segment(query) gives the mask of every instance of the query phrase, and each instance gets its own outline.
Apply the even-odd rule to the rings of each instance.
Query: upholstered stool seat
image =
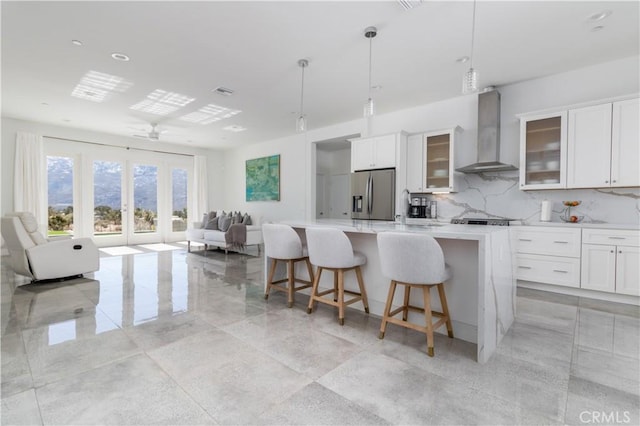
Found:
[[[313,279],[313,273],[306,248],[302,244],[301,239],[293,228],[287,225],[279,224],[263,224],[262,230],[265,248],[265,255],[272,259],[265,292],[265,299],[268,299],[271,289],[287,292],[288,296],[288,307],[292,308],[294,299],[294,293],[303,289],[311,287]],[[309,281],[295,277],[295,262],[305,261],[309,276]],[[287,277],[276,281],[273,281],[278,261],[287,263]],[[296,282],[304,285],[295,287]]]
[[[434,238],[425,234],[419,234],[388,232],[378,234],[377,239],[382,272],[391,281],[380,330],[379,338],[383,339],[388,322],[426,333],[428,356],[434,356],[434,346],[433,331],[445,324],[450,338],[454,337],[443,283],[451,277],[450,270],[445,263],[442,249]],[[423,298],[424,308],[411,305],[409,300],[411,288],[421,288],[423,292]],[[431,311],[430,289],[435,286],[437,288],[442,308],[442,312]],[[405,287],[403,303],[401,307],[391,310],[397,284]],[[409,310],[424,313],[426,326],[422,326],[407,321]],[[434,324],[432,316],[440,317],[439,321]],[[402,319],[393,317],[402,311]]]
[[[344,312],[346,306],[361,300],[364,306],[365,312],[369,314],[369,308],[366,291],[362,277],[361,266],[366,264],[367,259],[362,253],[354,252],[350,241],[343,231],[333,228],[318,228],[306,228],[306,236],[310,259],[311,263],[317,267],[308,307],[308,313],[313,312],[314,302],[318,302],[338,307],[338,320],[340,325],[344,325]],[[318,291],[322,271],[326,269],[334,272],[334,284],[333,289]],[[355,271],[360,292],[346,290],[344,284],[344,273],[351,270]],[[345,301],[345,293],[353,297]],[[322,297],[333,293],[333,298]]]

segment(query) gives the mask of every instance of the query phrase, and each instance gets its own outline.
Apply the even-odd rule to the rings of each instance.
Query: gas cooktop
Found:
[[[455,218],[451,220],[452,224],[479,225],[505,226],[509,226],[509,219],[499,219],[477,218]]]

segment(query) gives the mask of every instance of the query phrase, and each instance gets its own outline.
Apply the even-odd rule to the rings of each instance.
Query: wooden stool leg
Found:
[[[334,270],[334,298],[334,302],[338,302],[339,287],[338,282],[339,278],[338,277],[339,275],[338,270]]]
[[[430,295],[430,286],[423,286],[424,303],[424,307],[426,324],[426,329],[428,352],[428,356],[433,357],[434,355],[434,348],[433,327],[431,306]]]
[[[340,325],[344,325],[344,307],[345,309],[344,300],[344,270],[339,268],[338,273],[338,304],[339,312],[338,319]]]
[[[388,295],[383,314],[383,318],[381,324],[379,336],[378,335],[379,339],[383,339],[386,330],[387,322],[391,308],[392,303],[395,292],[396,286],[396,281],[392,280],[390,284]]]
[[[314,276],[312,268],[312,266],[308,257],[304,259],[305,260],[309,276],[309,281],[312,282],[314,281]]]
[[[355,270],[356,271],[357,279],[361,294],[364,307],[367,314],[369,313],[369,306],[364,282],[362,276],[362,274],[360,266],[357,266]]]
[[[409,285],[405,285],[404,292],[403,309],[403,313],[402,317],[403,321],[407,321],[408,317],[408,310],[410,294],[411,286]]]
[[[265,291],[265,299],[268,299],[271,290],[273,279],[275,273],[277,261],[276,259],[272,259],[271,267],[270,270],[267,282],[267,287]]]
[[[294,290],[294,283],[295,265],[293,260],[289,259],[287,263],[288,263],[288,308],[291,308],[293,306]]]
[[[314,301],[314,298],[317,293],[318,287],[319,282],[322,271],[322,267],[318,267],[315,276],[313,283],[307,311],[309,315],[310,314],[312,313]]]
[[[449,337],[452,338],[454,337],[451,320],[449,312],[443,283],[439,283],[437,287],[442,308],[442,312],[446,317],[446,325]]]

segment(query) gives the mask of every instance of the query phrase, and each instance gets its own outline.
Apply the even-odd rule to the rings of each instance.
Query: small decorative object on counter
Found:
[[[540,217],[540,221],[547,222],[551,221],[552,206],[552,202],[547,200],[543,200],[541,204]]]
[[[576,207],[581,204],[581,201],[563,201],[564,206],[566,206],[562,213],[560,217],[564,222],[571,223],[576,223],[580,222],[583,218],[583,216],[571,215],[571,207]]]

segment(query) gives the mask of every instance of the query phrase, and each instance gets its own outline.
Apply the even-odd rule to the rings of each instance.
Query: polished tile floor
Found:
[[[266,302],[263,297],[263,257],[217,251],[186,253],[183,245],[162,248],[134,247],[136,254],[117,255],[102,253],[100,270],[94,276],[62,283],[16,286],[24,281],[13,274],[2,257],[1,311],[2,327],[1,424],[89,425],[162,424],[492,424],[640,424],[639,405],[640,316],[637,307],[607,303],[520,289],[517,301],[517,319],[490,362],[481,366],[474,361],[475,345],[437,335],[435,358],[427,358],[425,339],[416,332],[389,325],[384,341],[377,338],[380,319],[349,310],[343,328],[338,325],[332,308],[321,306],[311,315],[306,314],[306,295],[298,294],[293,308],[287,309],[284,293],[274,293]]]

